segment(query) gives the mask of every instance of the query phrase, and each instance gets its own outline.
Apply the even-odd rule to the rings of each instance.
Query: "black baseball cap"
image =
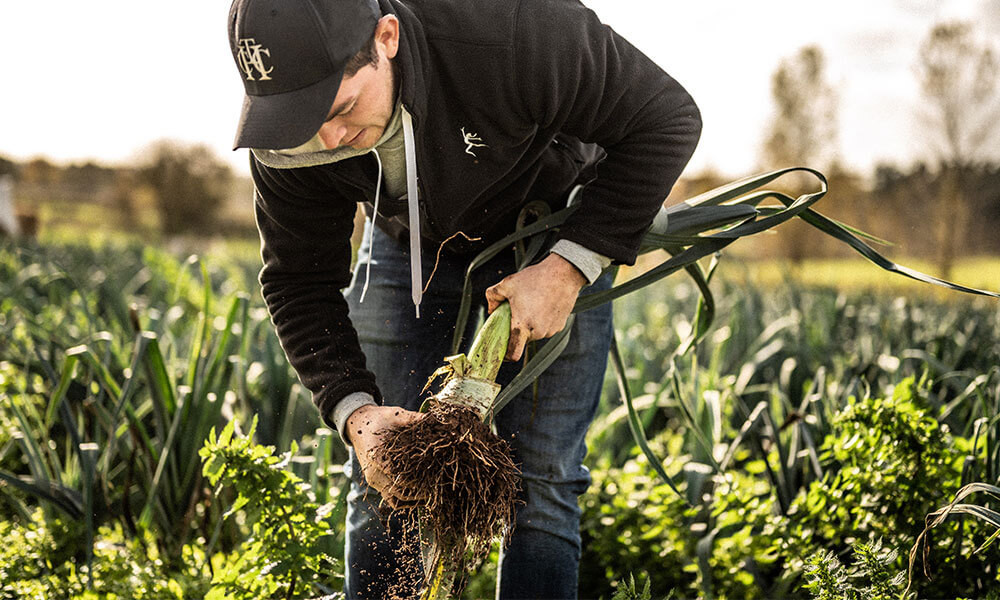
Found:
[[[233,0],[229,16],[229,34],[231,50],[242,77],[246,93],[235,138],[234,149],[244,147],[271,149],[293,148],[307,142],[322,126],[342,81],[345,65],[371,38],[381,13],[376,0]]]

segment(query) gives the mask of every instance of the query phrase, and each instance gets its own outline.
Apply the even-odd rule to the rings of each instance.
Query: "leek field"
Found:
[[[825,599],[1000,598],[1000,303],[906,282],[863,262],[803,263],[791,271],[724,257],[712,282],[716,315],[711,330],[688,352],[678,352],[696,326],[698,289],[680,274],[615,301],[617,352],[609,366],[602,410],[590,431],[588,463],[594,482],[583,498],[582,598],[821,598]],[[0,242],[0,599],[224,599],[337,597],[342,572],[345,450],[335,433],[325,429],[282,354],[255,282],[259,261],[253,242],[207,246],[198,259],[118,237],[91,241]],[[977,287],[1000,290],[1000,260],[980,259],[958,267],[953,279]],[[488,564],[470,581],[463,598],[492,597],[495,567]]]

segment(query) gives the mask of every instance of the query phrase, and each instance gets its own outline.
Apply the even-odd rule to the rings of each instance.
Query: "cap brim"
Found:
[[[234,150],[240,148],[281,149],[294,148],[306,142],[316,134],[327,117],[343,78],[343,69],[322,80],[302,89],[284,93],[258,96],[245,95],[244,101],[234,143]]]

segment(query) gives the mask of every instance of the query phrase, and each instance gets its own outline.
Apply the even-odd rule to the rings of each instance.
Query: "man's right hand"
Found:
[[[381,494],[391,484],[391,480],[383,468],[373,457],[373,452],[380,444],[383,433],[392,428],[403,426],[424,417],[422,413],[406,410],[400,407],[367,405],[356,409],[347,419],[345,437],[352,443],[366,482]]]

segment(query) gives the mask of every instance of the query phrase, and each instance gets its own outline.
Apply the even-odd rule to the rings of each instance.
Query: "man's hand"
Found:
[[[511,308],[511,330],[506,359],[515,361],[521,358],[525,344],[529,341],[550,337],[563,329],[581,290],[587,282],[585,276],[573,265],[561,256],[553,253],[540,262],[507,277],[485,291],[490,314],[505,300],[509,301]]]
[[[373,451],[381,442],[381,437],[386,430],[404,425],[424,417],[423,414],[392,406],[365,405],[352,412],[346,423],[345,436],[353,446],[367,484],[381,494],[391,483],[391,479],[379,463],[373,458]]]

